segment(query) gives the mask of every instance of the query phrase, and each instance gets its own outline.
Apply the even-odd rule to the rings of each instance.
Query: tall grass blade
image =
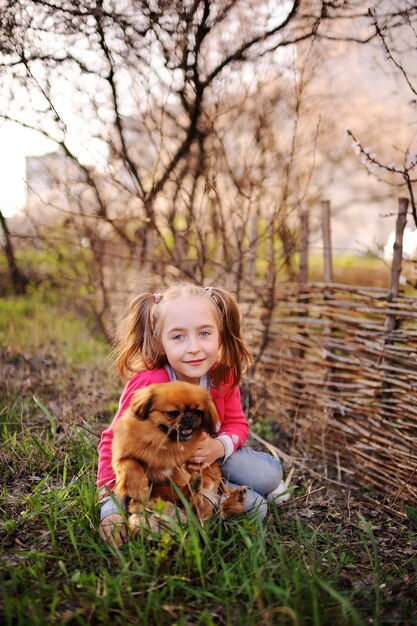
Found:
[[[34,395],[33,394],[33,399],[35,403],[41,410],[47,418],[50,424],[52,433],[55,438],[57,431],[57,423],[56,421],[50,412],[44,404]]]

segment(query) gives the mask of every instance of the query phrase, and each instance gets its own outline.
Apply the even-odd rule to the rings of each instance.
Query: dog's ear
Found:
[[[203,419],[202,422],[203,429],[211,436],[214,437],[216,434],[216,428],[218,420],[218,415],[217,410],[213,401],[211,398],[207,398]]]
[[[155,394],[150,387],[146,387],[135,392],[132,398],[131,404],[131,408],[134,415],[140,420],[145,420],[148,418],[149,414],[152,409],[155,398]]]

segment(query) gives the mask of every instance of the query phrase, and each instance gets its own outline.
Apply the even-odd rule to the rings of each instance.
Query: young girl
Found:
[[[213,438],[207,435],[194,457],[189,459],[189,469],[198,470],[220,460],[224,477],[232,486],[245,485],[249,487],[245,504],[245,510],[256,512],[262,520],[266,514],[267,502],[276,499],[286,488],[282,480],[282,470],[279,461],[269,454],[242,447],[248,436],[248,424],[242,409],[238,384],[245,368],[251,364],[251,358],[241,337],[239,308],[234,298],[226,289],[212,287],[204,288],[188,283],[173,285],[162,294],[144,293],[133,300],[118,340],[118,367],[121,375],[130,378],[121,396],[118,410],[110,427],[102,433],[99,452],[97,484],[102,498],[100,533],[108,541],[115,541],[119,546],[127,537],[127,530],[117,502],[110,493],[116,481],[111,462],[112,426],[129,406],[133,392],[150,384],[180,380],[207,387],[217,408],[219,420],[217,437]]]

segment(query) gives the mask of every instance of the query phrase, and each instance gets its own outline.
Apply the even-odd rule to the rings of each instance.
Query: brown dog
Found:
[[[112,448],[112,463],[116,478],[116,491],[119,496],[126,498],[130,525],[137,526],[138,515],[147,506],[152,506],[158,498],[181,506],[181,499],[172,484],[176,485],[201,521],[208,519],[217,509],[224,518],[243,512],[246,493],[246,486],[233,489],[223,484],[221,471],[218,462],[197,472],[189,473],[186,463],[194,455],[204,433],[214,436],[217,419],[217,411],[209,393],[201,387],[185,382],[176,381],[168,383],[152,384],[134,393],[130,407],[115,424]]]

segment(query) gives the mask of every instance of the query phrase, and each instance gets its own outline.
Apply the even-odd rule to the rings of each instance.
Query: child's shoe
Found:
[[[272,502],[278,505],[283,503],[289,500],[292,494],[288,491],[288,487],[284,481],[281,481],[278,487],[267,495],[266,498],[267,501],[272,503]]]

